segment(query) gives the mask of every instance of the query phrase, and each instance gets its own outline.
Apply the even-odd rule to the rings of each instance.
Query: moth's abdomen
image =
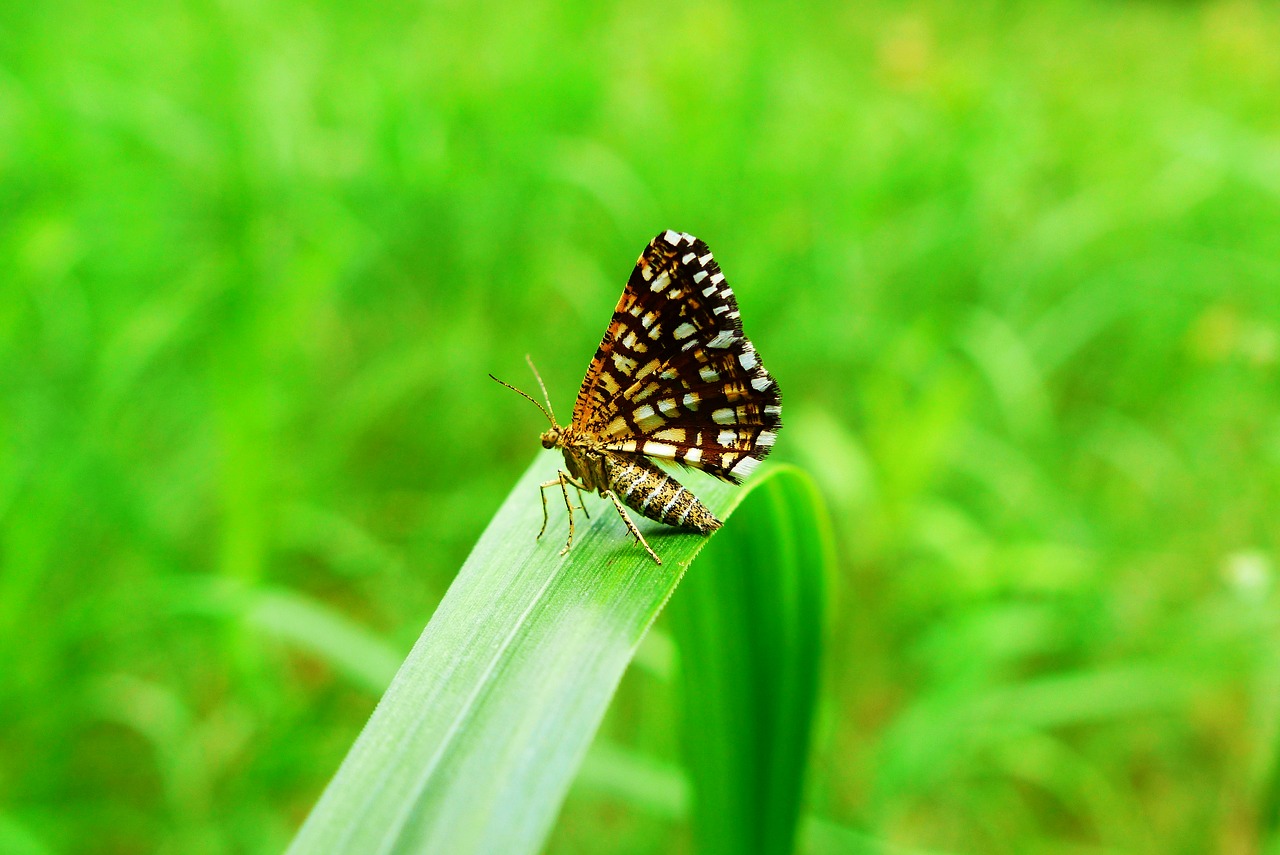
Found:
[[[625,504],[646,517],[668,525],[693,529],[705,533],[718,529],[722,524],[695,496],[663,471],[639,459],[630,459],[615,455],[608,466],[609,487]]]

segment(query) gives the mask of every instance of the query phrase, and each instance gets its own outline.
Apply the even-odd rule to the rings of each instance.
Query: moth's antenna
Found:
[[[526,354],[526,360],[535,376],[543,393],[547,410],[550,414],[553,425],[556,424],[552,407],[546,387],[529,354]]]
[[[558,427],[551,413],[532,397],[523,391],[512,385],[500,380],[493,375],[489,373],[490,378],[534,403],[543,413],[546,416],[553,427]]]

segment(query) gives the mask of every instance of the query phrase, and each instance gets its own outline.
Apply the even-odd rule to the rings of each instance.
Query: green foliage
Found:
[[[709,240],[739,298],[746,327],[783,389],[786,425],[774,456],[811,471],[831,510],[837,561],[803,841],[813,848],[1004,853],[1265,851],[1276,846],[1280,772],[1276,694],[1280,479],[1280,215],[1276,206],[1280,9],[1259,1],[1006,3],[602,4],[94,3],[0,3],[0,755],[0,852],[274,854],[286,847],[507,491],[542,429],[537,411],[484,376],[518,380],[531,351],[563,416],[636,255],[658,228],[679,227]],[[694,825],[678,739],[677,626],[660,621],[623,681],[547,847],[550,854],[691,850]]]
[[[793,851],[817,696],[825,606],[826,573],[833,563],[826,513],[809,480],[791,470],[755,485],[752,496],[735,514],[732,536],[712,539],[672,605],[673,625],[680,651],[684,756],[693,784],[693,825],[697,851],[707,855],[741,853],[784,855]]]
[[[558,543],[537,543],[528,536],[539,524],[538,486],[563,465],[558,452],[545,452],[531,466],[490,524],[289,851],[293,855],[352,852],[537,853],[629,661],[643,636],[708,538],[693,533],[658,532],[649,535],[665,561],[656,566],[607,512],[580,526],[568,557],[560,557]],[[758,728],[724,728],[750,738],[760,752],[715,751],[694,766],[696,795],[695,820],[722,823],[725,795],[739,808],[763,794],[774,804],[750,804],[752,812],[772,807],[764,845],[734,846],[734,852],[788,852],[796,823],[816,690],[823,570],[830,562],[821,537],[824,512],[808,481],[795,471],[768,469],[741,492],[705,477],[697,491],[724,520],[744,501],[745,522],[725,529],[711,572],[694,571],[699,591],[716,590],[733,579],[727,569],[760,573],[759,593],[793,594],[788,600],[740,598],[732,587],[694,607],[715,614],[733,610],[762,628],[756,640],[781,642],[779,654],[720,661],[709,647],[753,642],[744,634],[718,633],[687,649],[686,666],[729,678],[741,686],[769,684],[780,691],[761,699],[706,684],[688,695],[687,707],[712,722],[732,710],[738,720],[773,725],[777,737]],[[725,563],[737,551],[751,560]]]

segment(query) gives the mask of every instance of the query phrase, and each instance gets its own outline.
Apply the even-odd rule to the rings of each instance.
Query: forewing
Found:
[[[639,259],[581,388],[574,412],[573,429],[601,438],[612,451],[640,453],[694,467],[735,483],[748,475],[771,450],[781,423],[779,387],[744,334],[736,300],[707,245],[689,234],[666,231],[654,238]]]

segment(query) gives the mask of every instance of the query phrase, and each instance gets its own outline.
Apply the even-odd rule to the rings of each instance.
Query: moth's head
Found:
[[[557,426],[553,425],[553,427],[545,432],[541,436],[541,443],[544,449],[549,449],[559,446],[561,442],[562,429]]]

